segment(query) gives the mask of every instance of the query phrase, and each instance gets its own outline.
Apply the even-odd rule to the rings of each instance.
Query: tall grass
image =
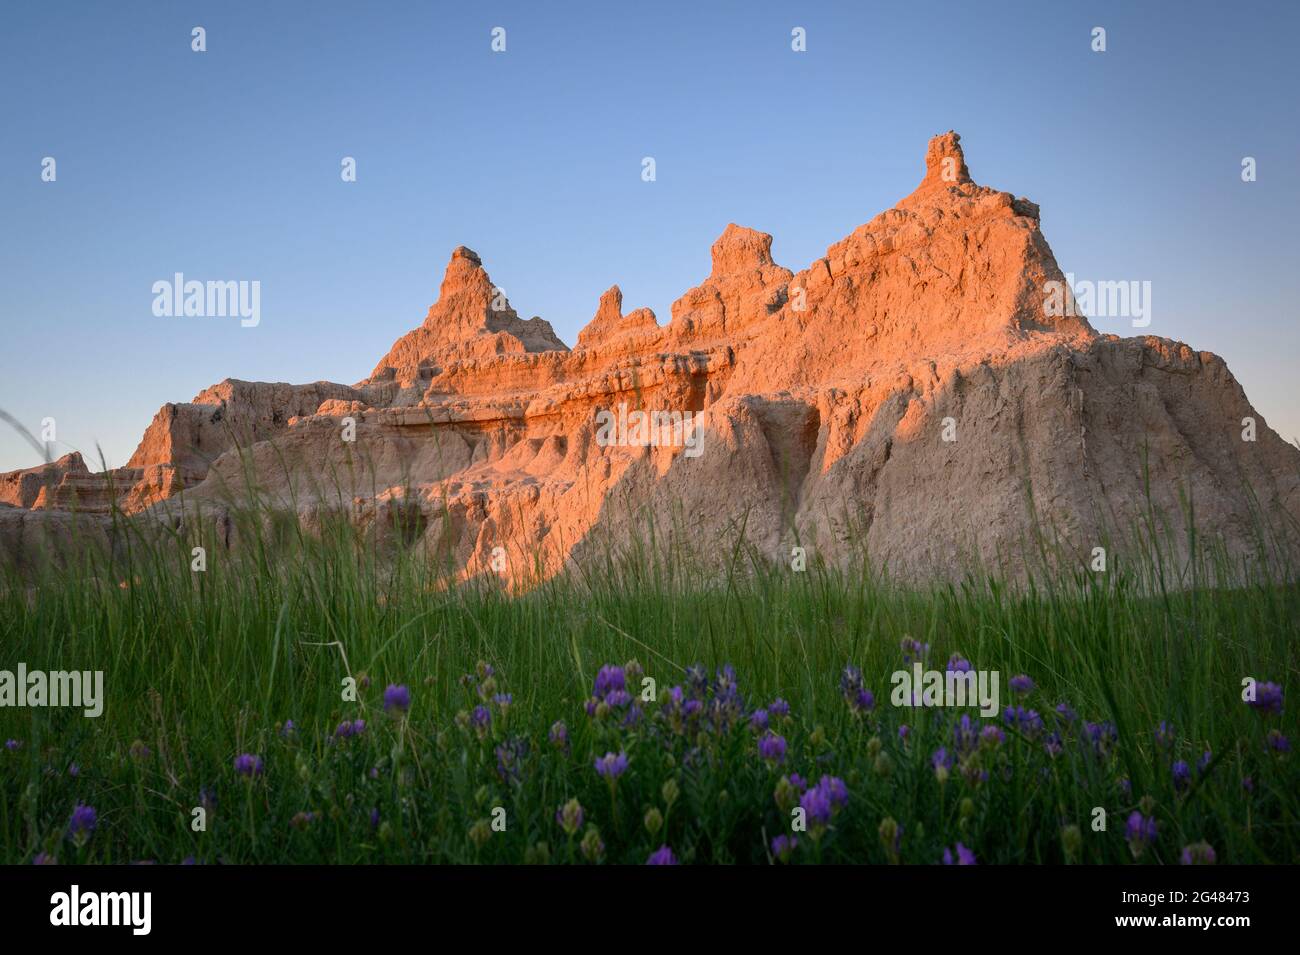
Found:
[[[805,832],[790,861],[893,861],[887,818],[901,825],[898,859],[931,864],[959,840],[982,862],[1176,862],[1184,845],[1206,840],[1222,862],[1300,862],[1300,771],[1269,730],[1295,737],[1294,707],[1269,715],[1242,703],[1242,678],[1293,684],[1300,596],[1288,579],[1234,564],[1221,549],[1192,547],[1191,579],[1164,587],[1155,563],[1090,574],[1049,560],[1014,589],[979,567],[958,583],[902,589],[864,561],[797,572],[762,560],[740,540],[727,547],[723,574],[696,568],[675,542],[654,541],[597,555],[572,571],[511,594],[490,580],[454,581],[445,552],[409,546],[423,528],[403,529],[415,513],[396,507],[388,533],[366,532],[329,510],[307,525],[288,512],[258,506],[230,512],[225,530],[196,514],[159,534],[115,518],[108,550],[85,546],[64,562],[8,571],[0,588],[0,669],[103,670],[108,702],[98,720],[71,709],[0,709],[0,779],[0,862],[23,863],[43,853],[62,862],[458,862],[583,861],[585,843],[592,859],[639,863],[664,844],[682,861],[771,861],[771,838],[791,831],[790,803],[777,797],[783,775],[842,777],[850,798],[818,839]],[[930,644],[929,665],[941,670],[952,653],[1002,675],[1003,703],[1037,710],[1042,731],[1000,725],[1007,736],[937,774],[932,755],[942,746],[952,755],[959,711],[892,707],[888,675],[903,667],[903,636]],[[732,664],[746,704],[742,720],[725,731],[673,733],[660,702],[697,662],[711,675]],[[635,729],[585,711],[598,668],[636,659],[658,691]],[[749,714],[782,696],[792,717],[770,723],[789,743],[785,762],[774,768],[759,758]],[[839,689],[845,665],[861,667],[875,709],[855,715]],[[68,817],[79,802],[96,807],[99,824],[89,839],[68,839]],[[1126,839],[1126,819],[1136,811],[1157,820],[1158,839],[1143,848]],[[629,770],[611,788],[592,766],[606,752],[627,752]],[[584,828],[569,836],[554,816],[573,797],[584,807]],[[1118,739],[1101,754],[1087,737],[1084,722],[1113,724]],[[382,709],[387,684],[410,687],[409,712]],[[232,763],[241,752],[263,757],[263,775],[240,777]],[[1037,689],[1013,699],[1008,677],[1029,674]],[[1175,729],[1171,746],[1158,745],[1154,729],[1164,720]],[[341,739],[336,726],[364,718],[365,732]],[[194,544],[207,547],[207,570],[190,570]],[[547,740],[555,720],[567,724],[567,747]],[[485,733],[469,721],[476,705],[492,713]],[[347,677],[360,683],[356,702],[342,699]],[[207,807],[206,832],[191,828],[198,806]],[[1107,810],[1106,831],[1093,831],[1095,806]],[[1174,762],[1188,763],[1190,780],[1175,781]],[[1077,722],[1056,714],[1058,702],[1078,713]],[[504,832],[485,825],[504,808]],[[1055,755],[1044,744],[1053,731],[1061,738]]]

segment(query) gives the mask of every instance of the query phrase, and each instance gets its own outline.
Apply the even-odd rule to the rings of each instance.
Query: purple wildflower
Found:
[[[784,761],[787,749],[787,744],[785,738],[769,730],[758,742],[758,750],[759,756],[773,766],[778,765]]]
[[[486,706],[481,704],[475,707],[471,714],[470,721],[471,726],[477,731],[480,736],[485,735],[491,723],[492,717],[490,709]]]
[[[603,701],[612,691],[626,691],[626,680],[624,668],[611,665],[605,665],[599,670],[595,682],[593,695]]]
[[[495,754],[497,761],[497,774],[502,781],[507,783],[518,782],[522,780],[523,770],[522,764],[528,755],[529,747],[528,740],[520,737],[513,737],[495,747]]]
[[[769,715],[766,710],[760,708],[752,713],[750,717],[750,728],[758,732],[767,730],[769,723]]]
[[[234,761],[234,769],[238,774],[249,777],[262,775],[264,771],[264,762],[259,755],[244,753],[236,757]]]
[[[1208,842],[1201,841],[1184,847],[1181,854],[1180,861],[1182,865],[1210,865],[1215,864],[1216,856],[1214,849]]]
[[[570,799],[565,805],[558,809],[555,815],[556,822],[568,835],[572,836],[582,828],[585,818],[585,811],[577,799]]]
[[[772,839],[771,844],[771,852],[777,859],[783,863],[787,863],[798,845],[798,838],[791,836],[784,835],[779,835]]]
[[[1175,790],[1180,792],[1186,789],[1190,785],[1191,775],[1190,767],[1186,761],[1180,760],[1173,763],[1171,768],[1171,772]]]
[[[1256,684],[1255,700],[1249,701],[1248,705],[1263,713],[1280,713],[1283,708],[1283,689],[1280,685],[1270,682]]]
[[[562,721],[556,721],[550,728],[548,735],[548,739],[551,745],[559,749],[567,751],[569,743],[567,725]]]
[[[778,696],[767,708],[770,716],[774,718],[783,719],[790,715],[790,708],[788,703]]]
[[[670,847],[664,845],[650,855],[645,865],[677,865],[678,862]]]
[[[385,711],[396,710],[400,712],[405,712],[410,708],[411,698],[409,688],[405,685],[391,684],[385,689],[383,700],[383,707]]]
[[[1158,834],[1158,827],[1155,819],[1135,810],[1128,818],[1126,826],[1126,839],[1135,858],[1141,855],[1149,845],[1155,842]]]
[[[1266,736],[1266,742],[1268,746],[1276,752],[1285,753],[1290,751],[1291,745],[1287,737],[1282,734],[1280,730],[1276,729],[1271,729]]]
[[[1059,716],[1067,722],[1072,723],[1077,720],[1077,713],[1065,702],[1061,702],[1056,707],[1056,711]]]
[[[92,806],[81,803],[77,803],[71,815],[68,826],[68,837],[82,845],[93,833],[97,827],[97,812]]]
[[[953,653],[946,666],[946,671],[959,672],[968,672],[972,670],[972,666],[970,662],[962,657],[959,653]]]
[[[623,752],[616,754],[608,751],[604,757],[600,757],[595,760],[595,768],[598,775],[611,781],[615,780],[625,772],[629,762],[627,754]]]
[[[943,853],[942,862],[943,865],[976,865],[977,861],[974,853],[960,842],[955,845],[956,853],[956,857],[955,862],[952,850],[945,848]]]
[[[923,661],[928,654],[930,648],[929,644],[920,642],[910,637],[903,637],[900,643],[901,648],[904,654],[904,663],[911,663],[913,658]]]
[[[1020,674],[1010,678],[1008,685],[1013,692],[1024,694],[1031,692],[1036,688],[1035,682],[1028,675]]]
[[[1176,741],[1176,734],[1172,725],[1165,721],[1161,721],[1155,731],[1155,738],[1156,744],[1162,748],[1171,748]]]
[[[833,776],[823,775],[817,784],[804,792],[799,803],[804,810],[806,818],[817,826],[828,826],[832,818],[848,801],[848,792],[843,780]]]

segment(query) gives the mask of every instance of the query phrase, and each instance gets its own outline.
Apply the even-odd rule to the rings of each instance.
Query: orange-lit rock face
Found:
[[[1178,519],[1183,495],[1195,500],[1197,527],[1242,554],[1252,550],[1251,495],[1266,515],[1300,517],[1300,454],[1263,425],[1221,359],[1164,339],[1099,336],[1084,318],[1048,314],[1045,288],[1065,280],[1039,227],[1036,204],[973,182],[955,132],[930,140],[921,185],[796,274],[772,262],[771,236],[731,224],[713,245],[711,274],[676,301],[664,326],[644,307],[626,313],[619,286],[610,287],[570,351],[542,319],[521,320],[471,250],[456,249],[425,322],[398,340],[368,378],[354,385],[222,382],[185,404],[164,406],[110,494],[105,479],[67,461],[38,476],[0,476],[0,491],[15,513],[0,520],[0,547],[17,548],[26,508],[63,508],[76,487],[78,499],[167,517],[181,502],[219,511],[240,497],[249,472],[272,498],[307,515],[325,506],[381,528],[396,512],[409,517],[399,543],[448,554],[463,574],[495,573],[523,583],[536,567],[549,574],[655,530],[659,541],[684,538],[703,558],[724,561],[739,530],[764,553],[787,564],[795,544],[831,562],[861,551],[906,579],[952,578],[974,557],[992,572],[1015,576],[1043,533],[1082,563],[1104,539],[1116,550],[1150,504]],[[1240,440],[1245,417],[1259,421],[1257,441]]]

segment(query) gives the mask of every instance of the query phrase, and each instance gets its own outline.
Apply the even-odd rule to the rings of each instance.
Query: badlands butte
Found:
[[[712,272],[675,302],[666,326],[647,308],[626,311],[618,286],[610,288],[570,349],[541,318],[520,319],[470,249],[456,248],[424,323],[400,337],[367,378],[353,385],[220,382],[187,402],[162,406],[126,467],[92,474],[78,454],[0,478],[0,553],[23,567],[91,545],[122,553],[133,530],[199,530],[219,548],[240,548],[250,525],[240,517],[255,496],[265,523],[294,512],[309,530],[342,513],[383,553],[422,548],[463,578],[501,572],[515,587],[646,541],[724,565],[741,535],[756,551],[788,566],[794,546],[831,563],[861,559],[907,581],[953,580],[977,561],[991,572],[1021,579],[1048,552],[1082,570],[1102,545],[1110,562],[1136,557],[1137,536],[1156,536],[1173,581],[1186,569],[1190,528],[1239,562],[1291,561],[1300,509],[1300,453],[1266,426],[1221,358],[1166,338],[1099,335],[1084,318],[1049,307],[1048,283],[1066,281],[1040,228],[1037,204],[972,182],[956,133],[930,140],[921,185],[796,274],[772,261],[770,235],[729,224],[712,247]],[[675,443],[633,447],[601,440],[601,414],[621,409],[689,413],[697,455]]]

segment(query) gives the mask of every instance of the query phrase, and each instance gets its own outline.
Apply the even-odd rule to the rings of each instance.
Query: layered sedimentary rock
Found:
[[[0,477],[0,547],[21,556],[44,512],[117,506],[146,520],[239,507],[254,485],[261,504],[297,511],[307,522],[326,509],[381,529],[403,514],[398,545],[435,551],[466,576],[489,572],[520,581],[588,560],[653,533],[723,559],[739,534],[771,559],[787,561],[795,545],[832,562],[864,553],[906,580],[952,579],[976,562],[1013,577],[1049,545],[1085,561],[1099,545],[1123,555],[1134,528],[1157,528],[1170,542],[1162,557],[1175,567],[1186,557],[1187,524],[1237,558],[1296,553],[1295,522],[1300,513],[1300,454],[1266,426],[1220,358],[1167,339],[1099,336],[1084,318],[1046,307],[1050,284],[1066,282],[1041,231],[1035,203],[972,182],[956,133],[930,141],[924,179],[914,192],[795,273],[772,262],[770,236],[732,224],[713,245],[710,275],[676,301],[664,326],[648,308],[625,312],[621,290],[610,287],[570,351],[540,317],[522,321],[470,249],[453,251],[436,303],[420,326],[402,336],[366,379],[354,385],[221,382],[186,404],[164,405],[126,469],[92,476],[78,459]],[[625,427],[640,410],[655,413],[654,428]],[[1254,421],[1254,440],[1243,440],[1244,419]]]

